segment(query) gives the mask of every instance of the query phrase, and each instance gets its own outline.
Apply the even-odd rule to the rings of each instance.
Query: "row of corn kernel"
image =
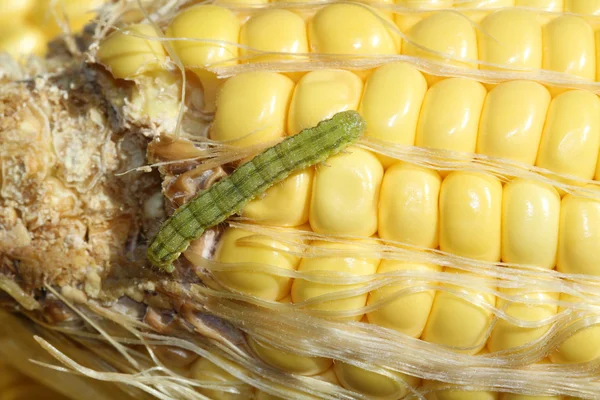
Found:
[[[365,3],[384,4],[389,5],[396,4],[397,6],[420,10],[447,9],[454,7],[459,9],[470,8],[489,8],[510,7],[515,6],[520,7],[537,9],[542,11],[555,12],[561,11],[586,15],[595,15],[600,14],[600,1],[596,0],[487,0],[366,0]],[[281,2],[289,3],[300,2],[306,2],[303,0],[219,0],[214,2],[231,6],[256,5]]]
[[[481,69],[505,68],[535,71],[542,69],[569,74],[578,82],[593,82],[596,78],[596,38],[593,27],[583,18],[572,15],[560,15],[544,25],[535,12],[516,8],[509,8],[493,11],[483,19],[477,29],[468,17],[451,11],[443,11],[412,18],[409,23],[398,16],[396,21],[409,40],[402,43],[399,33],[386,24],[387,16],[356,4],[331,4],[320,8],[307,24],[301,16],[287,9],[273,9],[259,10],[243,23],[232,10],[214,5],[199,5],[184,9],[169,22],[165,33],[167,37],[185,39],[171,42],[183,65],[198,76],[204,88],[208,110],[212,110],[217,84],[215,75],[205,70],[206,66],[225,66],[248,62],[261,62],[286,59],[302,60],[305,53],[357,55],[404,55],[448,61],[456,66],[478,68],[478,60],[482,62]],[[152,58],[165,59],[166,53],[158,43],[140,47],[141,38],[129,37],[125,46],[123,33],[117,31],[112,39],[100,46],[98,59],[110,68],[116,78],[128,78],[156,65],[143,67],[144,63],[154,64]],[[132,32],[152,36],[158,36],[147,24],[129,27]],[[136,48],[135,55],[126,48]],[[138,50],[147,47],[146,54]]]
[[[347,212],[337,221],[331,221],[341,213],[332,216],[324,212],[324,218],[336,229],[343,227],[350,231],[346,220],[351,219],[354,226],[370,225],[369,219],[376,219],[378,211],[381,218],[379,235],[384,238],[431,248],[438,248],[449,253],[491,262],[504,261],[552,268],[557,260],[558,271],[599,275],[596,247],[600,240],[600,201],[568,195],[561,201],[555,189],[550,186],[527,180],[513,180],[502,187],[499,181],[486,175],[466,172],[453,172],[443,180],[433,171],[401,163],[387,169],[382,185],[380,172],[368,170],[368,151],[357,150],[350,154],[328,160],[331,166],[316,174],[312,196],[314,203],[328,203]],[[366,315],[369,321],[430,342],[463,349],[472,354],[484,347],[487,332],[493,317],[492,312],[445,291],[424,290],[398,299]],[[383,274],[399,271],[441,271],[437,266],[376,259],[342,257],[300,258],[287,253],[293,249],[273,239],[263,238],[249,246],[240,240],[253,234],[242,229],[228,228],[221,238],[215,256],[218,262],[233,263],[255,262],[304,273],[326,271],[359,275]],[[306,301],[321,295],[361,287],[317,283],[299,278],[295,279],[263,273],[235,271],[214,272],[218,279],[231,289],[269,300],[280,300],[291,294],[291,301],[295,303]],[[539,321],[551,317],[559,311],[554,304],[559,297],[553,293],[530,293],[523,296],[524,300],[535,299],[547,305],[531,306],[499,300],[483,291],[471,291],[470,296],[484,300],[492,307],[498,307],[514,318]],[[499,320],[488,341],[488,348],[493,351],[516,347],[541,337],[550,327],[521,328]],[[373,292],[309,305],[311,309],[342,312],[355,310],[380,300],[410,286],[392,285]],[[569,345],[571,340],[580,344],[574,335],[553,358],[554,362],[569,362],[593,359],[600,355],[600,339],[597,328],[586,333],[586,348]],[[311,243],[312,249],[329,250],[333,249],[356,250],[355,246],[318,241]],[[345,191],[360,191],[349,201],[334,195],[341,186],[327,187],[337,181],[344,181]],[[377,195],[361,192],[361,188],[371,188],[377,193],[381,185],[381,199],[377,207]],[[320,186],[321,174],[329,175],[328,185]],[[500,289],[508,295],[519,296],[519,291]],[[337,231],[314,229],[321,233],[343,233],[343,229]],[[573,301],[570,295],[562,294],[561,301]],[[445,268],[447,273],[460,273],[450,268]],[[357,210],[365,204],[370,211]],[[371,154],[371,166],[377,160]],[[361,314],[350,319],[361,320]],[[322,186],[327,193],[318,193]],[[595,332],[591,341],[590,332]]]
[[[426,381],[419,385],[420,381],[414,379],[408,383],[414,388],[426,395],[426,400],[575,400],[574,398],[562,396],[532,396],[509,393],[500,393],[489,391],[465,391],[458,387],[450,389],[445,388],[443,384]],[[207,395],[216,400],[225,400],[246,399],[253,390],[250,386],[246,384],[240,379],[235,377],[206,359],[200,359],[191,366],[192,377],[204,381],[212,381],[223,384],[230,384],[238,389],[239,394],[228,393],[207,389],[198,389],[201,393]],[[331,367],[314,378],[333,384],[346,386],[348,389],[347,379],[351,378],[346,371],[341,368],[342,363],[336,363]],[[252,398],[259,400],[280,400],[281,398],[256,389]],[[387,395],[385,386],[388,382],[380,380],[374,375],[371,387],[383,384],[383,388],[379,387],[383,396]],[[397,391],[397,398],[414,399],[410,396],[406,397],[407,391]],[[377,397],[379,395],[367,389],[364,393]]]
[[[435,53],[441,53],[463,65],[477,68],[477,59],[484,63],[480,68],[487,68],[491,65],[510,68],[543,69],[570,74],[592,81],[596,78],[596,55],[594,29],[582,18],[571,15],[561,15],[544,24],[536,12],[520,9],[508,8],[490,12],[476,28],[468,17],[451,11],[441,11],[405,21],[400,14],[396,19],[397,25],[410,41],[401,45],[400,36],[385,24],[385,17],[363,6],[348,4],[333,4],[321,7],[306,25],[298,15],[286,9],[266,9],[253,14],[242,26],[230,11],[214,6],[198,6],[182,10],[169,24],[168,36],[224,40],[242,45],[239,50],[234,46],[223,46],[219,52],[215,49],[208,59],[205,44],[175,42],[175,47],[186,66],[199,66],[217,62],[229,61],[239,55],[242,61],[263,61],[277,59],[273,56],[257,56],[253,50],[265,52],[348,54],[390,55],[403,54],[415,56],[436,57]],[[215,26],[188,26],[191,20],[213,20]]]
[[[428,87],[425,78],[416,68],[404,63],[391,63],[376,69],[363,86],[363,81],[353,73],[341,70],[318,70],[306,73],[296,85],[284,75],[268,72],[254,72],[241,74],[228,79],[223,86],[217,101],[217,111],[211,131],[211,139],[233,141],[236,145],[245,146],[295,134],[342,110],[357,109],[367,122],[367,136],[390,143],[487,155],[536,166],[561,174],[569,175],[582,179],[600,179],[598,158],[600,146],[600,98],[586,90],[569,90],[558,94],[553,98],[548,90],[538,83],[529,81],[511,81],[499,84],[489,91],[479,82],[464,78],[442,79]],[[281,225],[299,225],[305,221],[276,221]],[[392,160],[381,156],[384,166],[389,166]]]
[[[106,0],[60,0],[56,1],[44,0],[0,0],[0,52],[4,51],[16,58],[33,54],[41,56],[45,54],[47,42],[63,31],[57,22],[57,19],[67,24],[72,31],[79,31],[94,15],[93,10],[103,4]]]

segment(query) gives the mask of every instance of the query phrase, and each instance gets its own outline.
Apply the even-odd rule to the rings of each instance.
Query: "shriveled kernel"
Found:
[[[43,56],[46,52],[46,37],[38,28],[25,24],[17,26],[6,26],[0,29],[0,52],[6,52],[15,59],[32,54],[39,56]]]
[[[578,0],[564,0],[564,12],[570,12],[579,14],[590,15],[600,15],[600,0],[584,0],[586,1]]]
[[[65,186],[60,180],[53,177],[48,177],[45,182],[47,186],[47,190],[43,201],[48,202],[51,208],[63,214],[68,214],[74,210],[78,203],[78,197],[73,191]]]
[[[235,44],[239,41],[240,22],[231,10],[213,5],[199,5],[185,9],[172,19],[166,32],[167,37],[178,39],[171,42],[174,49],[184,66],[193,72],[201,81],[204,92],[205,111],[214,111],[216,94],[218,89],[218,82],[215,74],[206,70],[206,66],[223,66],[237,64],[238,48]],[[206,42],[201,41],[206,38]]]
[[[441,290],[436,293],[431,312],[422,337],[425,341],[450,347],[454,350],[468,354],[475,354],[482,350],[486,343],[486,336],[494,314],[489,310],[474,303],[474,301],[484,302],[495,307],[496,298],[492,294],[474,290],[470,287],[466,287],[443,284],[450,289],[462,292],[467,298],[460,297],[447,291]],[[494,282],[485,278],[484,283],[478,282],[473,284],[478,287],[487,286],[492,288]],[[456,270],[446,269],[446,272],[460,274],[464,277],[471,276],[470,274]]]
[[[111,34],[100,42],[99,48],[96,56],[99,62],[108,68],[115,78],[124,79],[131,79],[138,75],[151,71],[162,69],[167,57],[167,54],[161,42],[151,38],[158,38],[159,34],[153,26],[149,24],[130,25],[123,31],[116,31]]]
[[[308,53],[308,41],[305,22],[300,16],[288,10],[282,9],[266,9],[254,15],[242,26],[240,34],[240,44],[264,52],[281,52],[288,53],[291,55],[264,55],[245,48],[241,48],[241,56],[244,57],[243,62],[262,62],[285,59],[292,59],[291,54],[303,53]]]
[[[363,88],[362,80],[351,72],[343,70],[315,70],[302,77],[295,88],[288,114],[288,134],[293,135],[304,129],[315,126],[321,121],[331,117],[338,112],[348,110],[356,110],[359,104]]]
[[[285,136],[285,125],[287,112],[294,86],[293,82],[285,76],[274,72],[256,71],[237,75],[227,80],[221,88],[217,101],[217,110],[210,135],[213,140],[228,141],[234,145],[244,147],[278,139]]]
[[[477,40],[475,30],[471,22],[464,16],[451,11],[439,11],[415,24],[406,34],[407,38],[402,49],[402,53],[411,56],[429,58],[444,61],[457,66],[476,68],[477,64],[473,63],[478,57]]]
[[[153,349],[154,352],[160,360],[166,364],[170,368],[184,368],[189,366],[193,363],[198,360],[199,356],[195,353],[178,347],[170,346],[155,346]]]
[[[463,78],[450,78],[439,81],[430,88],[426,94],[418,122],[416,140],[416,146],[466,152],[474,152],[476,147],[478,126],[481,112],[485,98],[487,92],[481,83]]]
[[[456,171],[449,174],[442,183],[440,194],[440,250],[466,257],[493,262],[499,261],[501,253],[501,221],[502,199],[502,186],[496,178],[484,174]]]
[[[209,360],[204,358],[200,358],[191,366],[191,375],[193,379],[201,381],[219,383],[225,386],[234,387],[239,391],[239,394],[221,391],[214,389],[210,389],[200,388],[196,390],[214,400],[239,400],[251,398],[252,394],[252,387],[215,364]]]
[[[283,351],[249,337],[248,341],[253,351],[265,362],[277,368],[296,374],[305,375],[309,376],[319,374],[327,370],[332,365],[332,360],[328,358],[301,356]]]
[[[515,318],[521,321],[539,321],[547,319],[556,315],[558,308],[555,304],[551,304],[551,302],[556,302],[559,297],[557,293],[546,293],[542,292],[532,293],[519,293],[518,290],[501,288],[499,290],[507,294],[527,300],[536,300],[543,304],[535,305],[517,302],[510,302],[499,297],[496,304],[497,308],[504,311],[509,316]],[[510,349],[532,342],[540,338],[550,329],[551,325],[548,324],[533,328],[521,327],[513,324],[499,317],[491,333],[487,346],[489,350],[493,352]]]
[[[382,238],[429,248],[438,248],[439,213],[438,206],[438,200],[441,183],[441,179],[438,173],[433,170],[406,163],[396,163],[386,171],[382,182],[379,205],[379,236]]]
[[[596,70],[596,60],[594,34],[592,27],[581,17],[567,15],[563,15],[554,19],[544,26],[543,31],[543,41],[544,45],[543,56],[543,68],[549,70],[566,73],[572,75],[591,81],[595,80]]]
[[[503,191],[502,214],[502,261],[509,263],[534,265],[540,267],[550,269],[554,268],[558,243],[560,211],[560,198],[558,192],[552,186],[540,182],[522,179],[517,179],[505,184]]]
[[[388,18],[374,9],[356,4],[332,4],[324,7],[318,11],[309,23],[309,43],[312,52],[335,54],[374,54],[378,55],[391,54],[398,54],[400,50],[400,37],[383,23],[379,18]]]
[[[562,200],[560,220],[559,241],[557,264],[557,271],[572,274],[586,274],[596,276],[600,275],[600,252],[598,248],[600,241],[600,201],[567,194]]]
[[[565,364],[586,363],[600,358],[600,325],[593,325],[577,331],[569,337],[554,350],[549,356],[552,363],[561,364]],[[565,293],[561,293],[560,298],[561,302],[578,303],[586,300],[578,298]],[[567,308],[560,306],[559,313],[563,312]],[[576,320],[575,322],[581,322]]]
[[[62,27],[57,23],[57,19],[63,24],[68,26],[71,32],[78,32],[95,17],[97,9],[101,7],[105,2],[104,0],[59,0],[55,1],[41,0],[37,0],[29,16],[35,26],[43,30],[47,37],[53,37],[63,33]]]
[[[515,6],[539,9],[541,10],[555,12],[559,12],[563,11],[563,0],[515,0]]]
[[[309,209],[314,171],[313,167],[292,174],[279,184],[275,185],[267,190],[262,197],[257,198],[246,205],[242,212],[242,216],[250,218],[262,224],[280,226],[297,226],[307,223],[309,218]]]
[[[541,140],[536,165],[550,170],[557,173],[572,175],[584,179],[592,179],[594,175],[600,146],[600,100],[598,96],[588,91],[580,90],[572,90],[563,93],[554,98],[551,102]]]
[[[550,94],[546,88],[537,82],[519,80],[502,83],[493,88],[487,95],[482,112],[477,143],[477,153],[521,162],[531,165],[535,164],[536,159],[548,108],[551,100]]]
[[[333,255],[310,258],[303,258],[298,268],[298,272],[317,274],[336,272],[352,276],[371,275],[376,273],[380,260],[363,257],[356,257],[340,255]],[[323,295],[344,291],[361,288],[362,284],[330,284],[310,281],[300,278],[295,278],[291,291],[293,303],[299,303]],[[368,293],[364,293],[353,296],[310,304],[306,308],[325,311],[351,311],[364,307],[367,300]],[[318,241],[310,244],[316,251],[323,249],[344,250],[349,252],[364,250],[364,245],[339,243]],[[338,320],[353,321],[359,321],[364,314],[353,316],[332,317]]]
[[[416,68],[406,63],[400,62],[388,64],[376,69],[368,79],[365,85],[359,109],[359,113],[363,116],[367,124],[366,136],[376,139],[404,145],[414,145],[418,119],[424,97],[427,90],[427,85],[424,77]],[[396,160],[383,156],[378,156],[386,168]]]
[[[394,372],[390,372],[398,378],[400,383],[386,376],[369,371],[353,365],[341,362],[335,362],[334,366],[334,370],[340,382],[345,388],[359,392],[370,396],[392,398],[402,398],[410,393],[410,389],[419,385],[420,379],[405,374]]]
[[[383,168],[376,156],[367,150],[351,146],[346,154],[340,154],[330,158],[326,162],[327,166],[317,167],[313,183],[313,188],[310,206],[309,221],[312,228],[316,233],[331,234],[345,234],[369,237],[374,234],[378,227],[378,218],[377,213],[380,189],[383,176]]]
[[[542,68],[542,28],[535,13],[527,10],[512,8],[497,10],[484,18],[478,31],[479,59],[487,64],[480,65],[480,69],[517,68],[536,69]]]
[[[396,330],[409,336],[417,338],[421,336],[431,310],[435,294],[435,290],[426,290],[414,293],[397,296],[397,292],[421,285],[435,285],[429,280],[414,278],[403,278],[401,283],[386,286],[371,292],[367,304],[370,305],[396,295],[394,300],[367,314],[369,322],[380,326]],[[433,265],[413,264],[390,260],[382,260],[377,272],[379,274],[389,273],[395,271],[436,272],[441,272],[441,267]]]
[[[216,261],[223,263],[251,266],[250,264],[263,264],[286,270],[295,270],[300,260],[295,256],[288,254],[287,251],[294,250],[288,245],[269,238],[261,237],[249,238],[254,234],[244,230],[230,227],[223,234],[220,239],[214,256]],[[263,272],[258,272],[255,268],[244,271],[214,271],[214,275],[220,282],[233,290],[259,297],[263,299],[273,301],[278,300],[288,295],[292,282],[291,278]]]

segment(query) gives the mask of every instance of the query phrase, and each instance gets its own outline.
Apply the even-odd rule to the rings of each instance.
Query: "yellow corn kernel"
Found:
[[[447,389],[445,390],[440,390],[427,395],[427,400],[498,400],[498,393],[493,392],[489,391],[469,391],[457,389]]]
[[[302,77],[296,86],[288,114],[288,134],[293,135],[304,129],[315,126],[321,121],[331,117],[338,112],[348,110],[356,110],[359,104],[363,88],[362,80],[351,72],[343,70],[317,70],[308,73]]]
[[[288,353],[261,342],[249,337],[248,342],[253,351],[265,362],[277,368],[296,374],[305,375],[309,376],[319,374],[327,370],[332,365],[332,360],[328,358],[318,357],[309,357]]]
[[[441,179],[438,173],[433,170],[406,163],[396,163],[385,172],[381,188],[379,207],[379,236],[382,238],[429,248],[438,248],[439,213],[438,208],[438,200],[441,183]]]
[[[218,65],[223,66],[237,63],[238,53],[238,47],[234,45],[239,40],[240,23],[236,16],[228,9],[212,5],[199,5],[185,9],[172,19],[165,34],[171,38],[205,39],[211,42],[206,42],[190,40],[175,40],[171,42],[174,49],[184,66],[193,72],[201,81],[204,92],[204,107],[206,111],[214,111],[216,94],[218,89],[218,82],[214,73],[207,71],[204,67]],[[223,41],[218,44],[214,41]]]
[[[536,165],[558,173],[567,174],[586,179],[592,179],[595,172],[600,144],[600,101],[596,95],[584,90],[572,90],[563,93],[554,98],[550,105],[539,149]]]
[[[551,100],[550,94],[546,88],[538,83],[530,81],[510,81],[498,85],[491,90],[486,98],[481,117],[477,142],[477,153],[521,162],[531,165],[535,163],[541,138],[547,111]]]
[[[596,46],[596,64],[597,68],[596,75],[596,81],[600,81],[600,46]],[[599,43],[600,39],[600,30],[596,30],[595,37],[596,43]]]
[[[266,191],[263,196],[252,201],[245,206],[242,212],[242,216],[252,219],[261,224],[280,226],[298,226],[307,223],[309,218],[309,209],[314,172],[314,168],[308,168],[292,174],[282,182],[273,186]]]
[[[549,269],[554,268],[556,261],[556,254],[558,246],[560,211],[560,198],[558,192],[551,186],[544,183],[522,179],[515,179],[504,186],[502,208],[502,261],[509,263],[533,265]]]
[[[4,27],[11,25],[17,25],[22,23],[22,21],[31,10],[34,5],[35,0],[0,0],[0,24]]]
[[[439,81],[429,89],[425,97],[417,126],[416,145],[418,146],[466,152],[474,152],[476,147],[477,133],[481,111],[487,92],[481,83],[472,80],[461,78],[450,78]]]
[[[536,14],[528,10],[509,8],[494,12],[484,18],[478,31],[479,56],[481,61],[490,64],[480,65],[480,69],[494,69],[510,67],[532,69],[538,69],[542,67],[542,29]]]
[[[124,79],[131,79],[138,75],[148,72],[162,69],[167,57],[167,54],[160,41],[150,39],[153,38],[158,38],[159,34],[153,26],[148,24],[129,25],[124,32],[120,31],[115,31],[107,37],[100,43],[97,55],[98,61],[104,65],[112,74],[115,78]],[[150,38],[146,39],[133,35],[145,36]]]
[[[594,325],[580,330],[575,333],[558,346],[554,352],[550,353],[549,357],[552,363],[563,364],[586,363],[600,358],[600,325]],[[585,300],[565,293],[561,293],[560,298],[561,301],[575,303],[580,302],[584,302]],[[565,310],[565,307],[559,307],[559,313]]]
[[[454,0],[395,0],[399,7],[416,10],[429,10],[452,9]],[[406,32],[422,19],[425,14],[419,13],[398,13],[395,17],[396,24],[402,32]]]
[[[215,0],[215,4],[228,5],[238,6],[249,5],[259,5],[268,4],[270,0]]]
[[[415,24],[407,33],[407,38],[402,49],[402,53],[411,56],[428,58],[446,61],[453,65],[473,68],[477,68],[477,64],[472,63],[478,59],[477,40],[475,30],[471,22],[464,16],[451,11],[437,12]]]
[[[515,6],[522,7],[533,8],[553,12],[563,12],[563,0],[515,0]]]
[[[353,365],[340,362],[335,362],[333,368],[339,381],[345,388],[365,394],[369,396],[390,398],[392,396],[395,398],[402,398],[407,395],[410,391],[409,387],[415,387],[419,385],[420,379],[405,374],[390,372],[400,380],[400,383],[386,376],[369,371]]]
[[[449,174],[442,183],[440,193],[440,250],[452,253],[461,256],[494,262],[500,261],[501,249],[501,226],[502,186],[497,179],[487,175],[467,172],[456,171]]]
[[[253,264],[264,264],[286,270],[295,270],[299,263],[299,258],[288,253],[293,250],[290,246],[272,239],[263,237],[257,238],[249,238],[253,233],[241,229],[229,227],[222,235],[216,249],[215,260],[219,262],[244,265]],[[214,275],[221,283],[233,290],[256,296],[263,299],[273,301],[281,299],[288,295],[292,282],[291,278],[268,273],[258,272],[254,270],[246,271],[215,271]]]
[[[576,16],[564,15],[554,19],[544,26],[543,33],[543,41],[544,45],[543,56],[543,68],[549,70],[570,74],[584,79],[594,81],[596,73],[596,60],[594,34],[592,27],[582,18]]]
[[[325,165],[317,167],[313,183],[313,189],[310,206],[309,219],[311,227],[315,232],[325,234],[344,234],[368,237],[376,233],[378,226],[378,218],[377,214],[380,188],[383,176],[383,167],[375,155],[368,151],[355,147],[350,147],[347,153],[337,155],[328,159]]]
[[[367,314],[369,323],[396,330],[409,336],[417,338],[421,336],[430,313],[435,294],[433,289],[420,292],[402,295],[394,300]],[[435,284],[428,281],[403,278],[401,284],[389,285],[371,292],[367,304],[372,304],[395,295],[398,291],[420,285]],[[433,265],[413,264],[383,259],[376,273],[381,274],[396,271],[425,271],[441,272],[441,267]]]
[[[534,396],[518,394],[510,393],[502,393],[500,396],[499,400],[563,400],[563,396]]]
[[[23,24],[19,26],[6,26],[0,29],[0,52],[6,52],[15,59],[32,54],[42,56],[46,53],[46,42],[47,40],[43,33],[37,28],[27,24]]]
[[[269,52],[283,52],[292,54],[301,53],[308,53],[308,42],[305,22],[300,16],[288,10],[280,9],[266,9],[253,16],[242,26],[240,34],[240,44],[260,51]],[[290,56],[284,55],[262,55],[247,49],[241,48],[241,57],[252,57],[243,59],[244,62],[263,62],[291,58]]]
[[[600,181],[600,157],[599,155],[599,159],[597,164],[595,173],[594,178],[594,180],[599,181]]]
[[[510,7],[515,5],[515,0],[468,0],[466,1],[460,0],[455,2],[455,6],[458,8],[497,8]]]
[[[510,302],[499,297],[496,304],[497,308],[504,311],[507,315],[522,321],[540,321],[555,316],[558,309],[557,305],[547,303],[550,301],[557,301],[559,297],[557,293],[528,293],[520,294],[518,290],[501,288],[500,291],[514,296],[518,296],[526,300],[534,299],[544,303],[541,305],[529,305],[524,303],[514,302]],[[520,327],[505,320],[499,318],[494,326],[487,344],[488,349],[492,352],[510,349],[529,343],[540,338],[547,332],[551,325],[549,324],[534,328]]]
[[[559,241],[557,263],[557,270],[564,273],[577,274],[600,275],[600,253],[597,248],[600,243],[600,201],[567,194],[562,201],[560,219]]]
[[[211,132],[211,138],[215,140],[228,141],[233,145],[245,147],[278,139],[285,136],[285,125],[288,106],[290,102],[294,86],[293,81],[283,75],[274,72],[256,71],[237,75],[227,80],[221,88],[217,101],[218,112],[216,113]]]
[[[427,90],[427,85],[424,77],[416,68],[408,64],[400,62],[387,64],[375,70],[366,82],[360,106],[359,111],[367,123],[367,131],[366,136],[380,140],[405,145],[414,145],[418,119],[424,97]],[[396,160],[383,156],[378,156],[385,167],[389,166]]]
[[[53,37],[63,33],[63,25],[68,27],[73,32],[78,32],[96,16],[96,10],[104,4],[105,0],[58,0],[54,1],[42,0],[36,0],[35,6],[33,7],[29,17],[35,26],[43,30],[47,37]],[[62,24],[57,23],[57,19]]]
[[[587,15],[596,15],[600,14],[600,0],[564,0],[564,11],[569,12]]]
[[[339,386],[339,382],[332,367],[330,368],[323,373],[316,375],[312,376],[312,378]],[[254,400],[286,400],[286,399],[273,395],[272,395],[260,390],[256,390]],[[306,392],[301,394],[306,395]]]
[[[436,294],[429,317],[422,336],[425,341],[450,347],[457,351],[469,354],[476,354],[485,346],[486,336],[493,317],[493,313],[467,300],[446,291],[440,290]],[[491,307],[495,305],[496,299],[492,294],[475,291],[469,288],[458,287],[448,284],[443,284],[450,289],[460,291],[474,301],[487,302]],[[449,273],[458,273],[465,276],[471,275],[460,271],[445,269]]]
[[[309,23],[308,31],[311,51],[319,53],[340,54],[398,54],[400,50],[400,37],[388,28],[379,18],[386,18],[383,14],[361,5],[353,4],[332,4],[324,7],[318,11]]]
[[[252,388],[241,380],[207,359],[201,357],[193,364],[190,371],[192,378],[201,381],[218,383],[236,388],[240,393],[233,393],[221,391],[213,389],[207,389],[201,388],[197,391],[214,400],[239,400],[251,398]]]
[[[474,0],[464,1],[460,0],[455,2],[455,7],[467,16],[471,21],[477,24],[480,24],[482,19],[489,15],[491,9],[508,9],[514,6],[515,0]],[[467,10],[460,10],[462,8]]]
[[[335,272],[358,276],[375,274],[380,260],[374,259],[344,256],[329,256],[314,258],[303,258],[298,268],[299,273]],[[340,285],[312,282],[297,277],[293,283],[291,293],[293,302],[298,303],[319,296],[342,291],[360,288],[361,284]],[[333,311],[348,311],[363,308],[366,304],[368,293],[364,293],[355,296],[309,304],[308,308],[316,310]],[[316,249],[359,250],[363,248],[356,245],[328,242],[313,242],[312,246]],[[341,320],[350,320],[359,321],[364,315],[335,318]]]

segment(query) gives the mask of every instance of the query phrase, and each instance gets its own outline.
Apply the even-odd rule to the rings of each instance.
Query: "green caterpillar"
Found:
[[[199,238],[205,230],[218,224],[242,210],[245,204],[294,172],[319,163],[336,154],[359,139],[366,129],[366,123],[356,111],[345,111],[336,114],[330,119],[322,121],[315,127],[306,129],[295,135],[287,138],[276,145],[267,149],[237,169],[229,176],[219,181],[207,190],[201,192],[183,206],[177,209],[174,213],[161,227],[158,233],[151,242],[147,251],[147,257],[153,265],[167,272],[172,272],[174,268],[172,264],[189,245],[190,241]]]

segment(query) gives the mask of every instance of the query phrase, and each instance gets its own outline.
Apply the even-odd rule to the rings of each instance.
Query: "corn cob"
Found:
[[[196,18],[210,12],[217,22],[203,25],[200,39],[227,40],[228,44],[172,42],[173,49],[162,49],[155,41],[117,32],[100,45],[97,57],[116,77],[137,80],[130,98],[146,107],[149,83],[181,88],[183,84],[168,71],[170,53],[199,78],[205,97],[198,111],[216,111],[209,134],[212,144],[188,129],[194,114],[187,112],[178,128],[199,144],[162,136],[150,145],[150,157],[157,161],[187,160],[162,168],[166,197],[176,206],[210,182],[211,155],[217,163],[245,159],[266,143],[298,132],[341,110],[357,109],[367,121],[369,139],[346,154],[328,160],[325,165],[298,173],[246,207],[241,219],[208,234],[186,253],[170,286],[151,274],[147,280],[180,301],[171,304],[166,298],[147,309],[144,321],[167,336],[182,335],[152,313],[152,309],[176,309],[178,316],[194,326],[199,338],[215,339],[217,344],[238,345],[238,353],[225,352],[217,345],[199,359],[172,345],[156,351],[159,359],[176,371],[187,369],[208,398],[365,398],[417,398],[419,393],[431,399],[474,399],[565,398],[569,394],[594,399],[594,371],[584,367],[578,375],[568,364],[593,360],[598,356],[594,290],[596,227],[600,215],[596,191],[598,147],[598,98],[589,91],[565,89],[575,81],[569,77],[548,89],[531,80],[502,81],[518,66],[501,59],[490,76],[501,83],[490,85],[463,77],[449,78],[421,67],[420,60],[445,53],[430,42],[431,55],[418,51],[403,63],[388,63],[369,72],[323,68],[303,74],[302,70],[287,71],[284,64],[295,56],[281,53],[268,60],[267,69],[283,69],[286,74],[259,69],[217,81],[219,62],[237,64],[228,29],[254,20],[254,13],[244,9],[199,6],[172,13],[159,25],[168,34],[193,38],[195,26],[172,27],[188,12]],[[362,6],[339,4],[289,13],[309,20],[308,44],[323,30],[322,52],[381,56],[381,48],[352,48],[352,34],[364,40],[363,32],[374,32],[377,40],[353,42],[385,44],[387,7],[377,16]],[[156,135],[175,125],[150,112],[151,128],[131,114],[118,123]],[[484,25],[492,13],[469,2],[461,12]],[[191,278],[183,270],[192,269],[204,282],[189,293],[176,285]],[[204,318],[207,312],[245,331],[242,338]],[[124,92],[97,76],[112,101]],[[334,18],[355,13],[358,28],[352,29]],[[128,32],[160,37],[160,31],[143,25]],[[133,289],[126,293],[144,304],[152,301]],[[550,2],[528,2],[517,6],[559,7]],[[565,67],[561,60],[544,65],[547,70]],[[76,290],[64,284],[68,298],[79,298]],[[231,166],[211,170],[217,178]],[[498,10],[524,16],[522,9]],[[217,69],[207,71],[203,66],[216,62]],[[392,29],[390,48],[398,45]],[[537,361],[551,361],[548,371]],[[127,107],[112,105],[126,115]],[[545,49],[531,51],[546,57]],[[58,210],[61,200],[49,204]],[[192,112],[196,103],[185,101]],[[187,84],[198,90],[193,78]],[[267,46],[259,50],[280,52]]]

